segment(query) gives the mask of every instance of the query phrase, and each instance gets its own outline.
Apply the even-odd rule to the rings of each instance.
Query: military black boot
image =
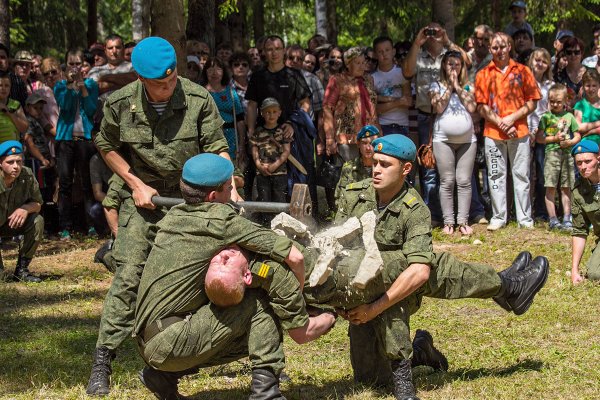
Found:
[[[286,400],[285,398],[281,393],[279,387],[279,377],[275,375],[271,369],[261,368],[253,369],[252,376],[251,394],[248,400]]]
[[[28,267],[32,259],[23,257],[19,255],[13,277],[14,277],[14,280],[25,282],[40,283],[42,280],[38,277],[35,276],[30,273]]]
[[[411,360],[396,360],[392,362],[392,378],[394,386],[394,390],[393,393],[397,400],[420,400],[416,395],[416,391],[412,381]]]
[[[112,238],[104,243],[96,252],[94,258],[94,262],[103,264],[109,272],[115,273],[116,267],[114,264],[114,259],[111,255],[114,242]]]
[[[501,270],[501,274],[510,275],[523,270],[528,267],[531,261],[531,253],[527,251],[523,251],[516,257],[511,266],[502,271]],[[494,300],[497,303],[504,309],[510,312],[512,310],[509,305],[503,298],[495,297]]]
[[[548,259],[542,256],[538,256],[524,269],[519,271],[510,268],[499,273],[502,282],[502,286],[499,294],[493,299],[507,311],[512,311],[517,315],[521,315],[526,312],[532,303],[534,298],[537,293],[544,285],[547,279],[549,271],[549,264]],[[507,309],[503,304],[509,305]]]
[[[110,376],[112,372],[111,362],[115,357],[115,353],[104,346],[101,346],[95,350],[94,359],[92,367],[91,374],[86,391],[87,395],[96,395],[100,396],[109,394],[110,388]]]
[[[448,363],[447,359],[441,351],[434,347],[433,343],[433,339],[429,331],[417,329],[413,343],[413,347],[412,368],[422,365],[429,366],[435,370],[448,371]]]
[[[186,373],[180,373],[160,371],[147,366],[139,372],[139,378],[144,385],[160,400],[188,400],[189,398],[178,393],[178,381],[180,377],[186,375]]]

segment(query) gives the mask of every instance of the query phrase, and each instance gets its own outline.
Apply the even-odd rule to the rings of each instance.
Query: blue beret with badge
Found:
[[[0,157],[12,155],[21,154],[23,153],[23,147],[21,143],[17,141],[13,140],[9,140],[0,144]]]
[[[571,153],[574,157],[576,154],[587,153],[593,153],[597,154],[600,152],[600,148],[596,142],[592,140],[587,140],[585,139],[580,141],[580,142],[573,146]]]
[[[163,79],[171,75],[175,70],[177,63],[177,59],[175,50],[171,44],[165,39],[158,37],[148,37],[139,42],[134,48],[131,57],[131,61],[134,69],[139,76],[146,79]]]
[[[372,125],[366,125],[361,128],[361,129],[357,135],[357,140],[361,140],[361,139],[379,135],[380,133],[377,127],[376,127]]]
[[[375,153],[385,154],[399,159],[414,162],[416,157],[416,147],[412,140],[401,134],[391,134],[375,139],[372,143],[373,148]]]
[[[210,187],[215,187],[225,182],[232,177],[234,169],[233,163],[229,160],[213,153],[201,153],[187,160],[183,166],[182,179],[185,183],[195,186]]]

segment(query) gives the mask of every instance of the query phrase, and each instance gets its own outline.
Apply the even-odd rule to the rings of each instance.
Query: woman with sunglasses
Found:
[[[60,110],[55,139],[56,144],[57,169],[59,177],[59,200],[58,204],[60,235],[60,240],[67,240],[71,238],[70,233],[73,228],[72,203],[72,188],[75,171],[80,176],[87,220],[89,228],[88,234],[95,234],[91,219],[88,214],[94,202],[89,171],[90,159],[97,152],[92,140],[93,118],[97,108],[99,91],[98,84],[92,79],[83,77],[81,71],[84,59],[82,50],[77,49],[66,52],[66,79],[58,82],[54,85],[54,94]]]
[[[467,236],[473,234],[473,229],[468,225],[469,211],[471,200],[471,179],[477,148],[477,141],[471,116],[476,110],[476,105],[473,88],[468,85],[467,71],[461,53],[457,51],[447,51],[442,58],[439,80],[431,84],[429,93],[433,111],[437,114],[433,128],[433,148],[440,179],[439,197],[444,221],[443,234],[453,235],[456,223],[461,234]],[[454,192],[455,185],[458,193],[458,213],[455,217]]]
[[[567,60],[567,64],[565,68],[557,74],[556,81],[566,86],[568,90],[569,105],[571,109],[577,101],[581,100],[582,96],[582,88],[583,84],[582,80],[583,76],[587,69],[582,63],[584,44],[582,40],[576,37],[568,37],[563,44],[563,50]]]

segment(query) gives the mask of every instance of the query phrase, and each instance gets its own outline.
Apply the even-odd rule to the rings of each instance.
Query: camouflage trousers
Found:
[[[29,259],[33,258],[37,249],[43,238],[44,226],[44,220],[42,216],[36,213],[28,215],[23,225],[19,228],[14,229],[9,227],[8,220],[4,225],[0,226],[0,237],[10,237],[23,235],[23,241],[20,247],[19,254],[21,256]]]
[[[600,246],[597,245],[594,249],[586,265],[586,277],[591,280],[600,280]]]
[[[116,266],[116,271],[110,289],[105,298],[96,347],[105,346],[113,351],[120,346],[125,340],[131,336],[133,326],[138,287],[145,263],[155,238],[158,229],[157,225],[167,212],[167,208],[158,208],[154,210],[145,209],[136,207],[131,196],[122,202],[119,212],[119,226],[112,253]]]
[[[282,331],[274,315],[264,292],[256,289],[248,289],[245,294],[243,301],[236,306],[223,308],[208,304],[189,314],[184,319],[169,326],[146,343],[138,336],[138,347],[143,358],[152,367],[159,370],[174,372],[186,370],[195,367],[201,368],[229,363],[249,355],[252,368],[272,368],[277,376],[285,366]]]

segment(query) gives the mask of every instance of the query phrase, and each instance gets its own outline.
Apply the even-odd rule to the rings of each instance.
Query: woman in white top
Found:
[[[433,110],[437,114],[433,127],[433,149],[440,178],[440,200],[444,222],[443,234],[453,234],[456,223],[462,235],[470,235],[474,232],[468,224],[468,220],[471,197],[471,179],[477,147],[473,123],[470,113],[475,112],[476,106],[473,89],[468,85],[467,72],[460,53],[455,51],[448,51],[443,55],[439,81],[432,83],[430,89],[430,94]],[[455,209],[453,193],[456,184],[458,195],[458,212],[455,219]]]

